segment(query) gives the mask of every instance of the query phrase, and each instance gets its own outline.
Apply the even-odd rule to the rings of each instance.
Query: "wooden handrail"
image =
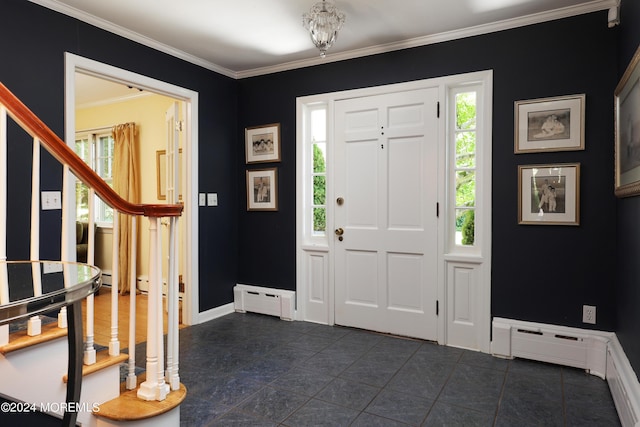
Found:
[[[183,209],[183,204],[135,204],[124,199],[119,195],[97,174],[63,141],[50,129],[8,89],[0,81],[0,104],[4,105],[10,117],[23,127],[32,137],[39,139],[45,147],[58,161],[69,166],[70,170],[83,182],[94,189],[97,195],[105,202],[119,212],[134,215],[140,215],[148,217],[170,217],[181,216]]]

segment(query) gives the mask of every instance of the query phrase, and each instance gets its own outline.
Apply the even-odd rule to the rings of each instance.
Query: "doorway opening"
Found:
[[[183,138],[181,159],[183,163],[181,182],[182,191],[181,198],[186,207],[180,220],[183,245],[181,243],[183,272],[181,271],[183,285],[182,316],[182,323],[188,325],[198,324],[198,236],[196,231],[198,227],[197,191],[198,185],[198,164],[197,160],[198,144],[197,132],[198,126],[198,93],[193,91],[68,53],[65,53],[65,137],[68,145],[75,148],[79,118],[76,111],[76,101],[82,89],[77,85],[77,80],[90,79],[94,82],[105,82],[101,86],[133,91],[132,98],[141,94],[168,102],[178,102],[185,127]],[[161,147],[141,148],[141,156],[146,158],[140,162],[147,162],[154,171],[157,167],[157,153],[162,152]],[[155,189],[160,170],[156,172],[141,174],[141,180]],[[142,203],[159,203],[154,200],[143,197]],[[74,227],[75,217],[70,215],[68,220]],[[75,212],[75,206],[65,206],[71,212]],[[75,195],[75,188],[64,188],[71,193]],[[147,242],[142,235],[141,244],[148,246]],[[167,132],[163,127],[159,132]],[[74,198],[69,202],[75,204]],[[145,228],[144,222],[140,227]]]

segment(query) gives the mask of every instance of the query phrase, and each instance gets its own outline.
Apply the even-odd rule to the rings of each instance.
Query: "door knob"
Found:
[[[338,228],[335,230],[335,234],[338,236],[342,236],[344,234],[344,230],[342,228]]]

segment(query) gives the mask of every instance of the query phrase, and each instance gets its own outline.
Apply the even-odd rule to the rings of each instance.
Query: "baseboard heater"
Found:
[[[236,312],[251,312],[275,316],[279,317],[284,320],[293,320],[295,311],[295,292],[293,291],[239,284],[234,287],[234,308]]]
[[[589,331],[551,325],[547,325],[496,318],[493,323],[492,353],[497,356],[511,358],[516,357],[574,367],[583,369],[604,379],[606,374],[607,364],[607,347],[610,337]]]

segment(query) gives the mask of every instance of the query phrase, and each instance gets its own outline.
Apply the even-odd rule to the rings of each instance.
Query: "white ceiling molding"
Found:
[[[70,6],[62,4],[55,0],[28,0],[31,2],[87,23],[104,30],[123,37],[175,57],[218,73],[231,77],[236,78],[236,73],[232,71],[167,45],[95,16],[86,13]]]
[[[258,68],[236,71],[223,67],[125,28],[61,3],[56,0],[28,0],[31,2],[82,21],[154,49],[226,76],[237,79],[245,78],[350,59],[454,40],[535,24],[556,20],[593,12],[610,9],[619,5],[619,0],[596,0],[571,6],[511,19],[451,31],[353,50],[341,52],[332,52],[324,58],[317,57]],[[607,26],[607,21],[602,23]]]

